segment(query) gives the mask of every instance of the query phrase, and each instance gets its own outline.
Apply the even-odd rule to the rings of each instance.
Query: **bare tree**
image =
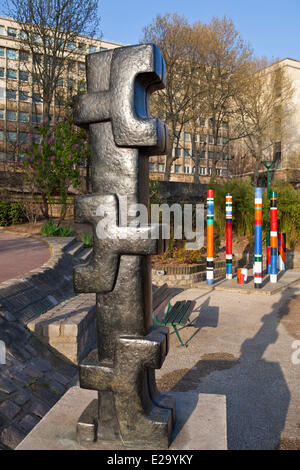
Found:
[[[264,159],[272,160],[280,147],[283,140],[288,140],[289,133],[288,118],[292,111],[291,106],[291,100],[293,93],[293,88],[287,75],[280,63],[269,65],[265,59],[258,59],[248,64],[248,71],[243,77],[243,85],[239,93],[236,94],[235,99],[237,105],[235,119],[239,126],[243,128],[244,134],[243,144],[247,149],[253,160],[253,167],[254,173],[253,184],[257,185],[260,169]]]
[[[197,23],[193,26],[197,39],[197,52],[195,56],[201,70],[201,92],[200,101],[197,107],[204,109],[209,120],[210,134],[213,139],[212,162],[211,172],[212,180],[216,175],[216,168],[217,164],[224,155],[224,141],[222,141],[221,151],[217,151],[216,146],[220,137],[222,138],[222,129],[227,126],[234,112],[235,106],[234,98],[241,90],[241,88],[244,83],[242,79],[252,54],[251,48],[242,40],[231,19],[225,16],[221,19],[213,18],[209,24],[203,25]],[[230,138],[237,138],[242,136],[236,132],[231,137],[227,135],[229,143]],[[227,143],[225,144],[226,152],[228,153]]]
[[[166,62],[167,74],[167,81],[165,89],[152,95],[151,106],[151,111],[166,122],[169,130],[170,150],[166,159],[165,174],[164,179],[169,181],[172,162],[177,159],[176,152],[173,157],[173,149],[180,148],[180,139],[184,128],[193,118],[196,119],[196,111],[193,105],[195,99],[201,92],[200,87],[195,85],[196,79],[198,72],[198,65],[193,59],[195,51],[195,42],[193,39],[193,30],[185,18],[176,14],[167,14],[163,16],[157,15],[150,25],[144,27],[144,35],[142,41],[156,43],[161,50]]]
[[[98,0],[63,0],[9,0],[7,6],[8,14],[16,20],[21,29],[22,48],[31,54],[33,79],[40,91],[43,101],[43,119],[50,120],[50,105],[55,91],[67,68],[70,64],[74,53],[73,46],[79,35],[93,36],[96,32],[99,24],[98,9]]]

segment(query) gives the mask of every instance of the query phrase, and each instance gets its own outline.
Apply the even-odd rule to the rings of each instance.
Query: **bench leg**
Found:
[[[177,336],[181,345],[184,347],[186,347],[185,343],[184,345],[181,339],[178,331],[176,325],[172,325]]]

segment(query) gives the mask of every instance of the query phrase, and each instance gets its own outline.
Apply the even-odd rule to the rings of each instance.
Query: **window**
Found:
[[[38,34],[33,34],[32,39],[33,37],[33,42],[41,44],[39,43],[42,43],[42,39],[40,35]]]
[[[223,153],[222,158],[224,160],[228,160],[228,154],[227,153]]]
[[[64,86],[64,82],[63,79],[58,79],[56,85],[58,87],[63,87]]]
[[[190,167],[188,166],[184,166],[184,173],[188,173],[186,174],[190,173]]]
[[[35,104],[36,103],[42,102],[42,100],[39,94],[37,93],[33,93],[32,100]]]
[[[0,69],[0,78],[4,78],[4,69],[2,66]]]
[[[48,47],[51,47],[53,44],[53,38],[52,38],[48,36],[45,37],[45,42]]]
[[[213,152],[209,151],[208,153],[208,157],[209,159],[213,159]]]
[[[29,53],[25,51],[21,51],[23,50],[19,51],[19,57],[20,61],[28,62],[29,58]]]
[[[184,141],[191,141],[191,137],[190,133],[188,133],[184,132]]]
[[[228,143],[228,138],[224,137],[223,136],[223,140],[221,141],[223,141],[223,145],[227,145]]]
[[[206,143],[207,141],[207,135],[200,135],[200,143]]]
[[[222,172],[220,168],[219,170],[217,167],[216,171],[216,175],[219,176],[221,176]]]
[[[17,79],[17,70],[11,69],[7,69],[7,78],[12,79]]]
[[[154,172],[155,170],[155,164],[150,162],[149,165],[149,170],[150,172]]]
[[[164,164],[159,163],[158,166],[158,172],[159,172],[163,173],[164,171]]]
[[[7,58],[10,59],[16,60],[17,58],[17,50],[13,49],[11,49],[7,48]]]
[[[89,53],[95,53],[97,50],[96,46],[89,46]]]
[[[39,54],[35,53],[33,56],[33,63],[36,64],[40,64],[41,62],[42,57],[41,54]]]
[[[174,171],[175,170],[174,172],[176,173],[180,173],[180,167],[181,169],[180,165],[175,165]]]
[[[69,89],[73,89],[74,90],[76,86],[76,81],[72,79],[69,79],[68,83],[68,87]]]
[[[202,151],[200,155],[200,158],[205,159],[206,157],[206,152],[204,151]]]
[[[26,102],[28,101],[29,97],[29,96],[28,92],[24,91],[19,91],[19,101]]]
[[[222,145],[223,139],[222,141],[222,137],[218,137],[217,140],[217,145]]]
[[[5,35],[5,30],[4,26],[0,25],[0,35]]]
[[[28,36],[26,32],[22,30],[20,32],[20,39],[23,40],[27,40],[28,38]]]
[[[5,153],[4,152],[0,152],[0,160],[5,160]]]
[[[41,138],[40,134],[33,134],[33,140],[34,142],[39,144],[41,142]]]
[[[10,141],[15,142],[17,139],[17,133],[14,131],[9,131],[6,133],[6,137],[8,141]]]
[[[12,100],[16,100],[16,96],[17,94],[16,90],[11,90],[7,89],[6,91],[6,95],[7,99]]]
[[[4,139],[4,133],[1,129],[0,131],[0,141],[3,141]]]
[[[190,154],[188,149],[184,149],[184,157],[190,157]]]
[[[85,63],[80,62],[79,61],[78,66],[79,71],[81,71],[85,72]]]
[[[210,168],[208,168],[208,174],[210,177],[212,173],[212,169]]]
[[[10,161],[14,160],[14,155],[10,153],[6,153],[6,158],[9,162]]]
[[[193,166],[192,168],[192,172],[194,175],[195,171],[195,166]]]
[[[210,135],[209,136],[209,144],[214,144],[214,137]]]
[[[7,34],[9,37],[13,37],[16,38],[17,36],[17,30],[14,28],[8,27],[7,30]]]
[[[24,132],[19,132],[18,138],[19,142],[23,143],[27,141],[26,140],[28,139],[28,133]]]
[[[74,50],[76,46],[75,47],[75,42],[69,41],[67,43],[67,49],[72,50]]]
[[[19,122],[29,122],[29,113],[27,112],[19,112]]]
[[[174,151],[174,156],[176,157],[180,157],[181,155],[181,149],[179,148],[175,148]]]
[[[4,47],[0,47],[0,57],[5,57],[5,51]]]
[[[16,121],[17,119],[16,111],[7,110],[6,113],[6,119],[12,121]]]
[[[40,83],[40,78],[38,74],[34,73],[32,75],[32,79],[33,83],[38,84],[36,83]]]
[[[86,44],[81,42],[79,42],[78,45],[79,52],[80,51],[82,52],[86,50]]]
[[[27,83],[28,79],[28,73],[24,71],[19,71],[19,80],[22,81],[26,81]]]
[[[228,122],[227,121],[223,121],[221,124],[221,127],[225,129],[228,129],[229,125],[228,127]]]
[[[206,125],[206,120],[204,118],[200,118],[200,125],[201,127],[205,127]]]
[[[179,131],[175,131],[174,133],[175,139],[176,137],[179,141],[180,137],[180,132]]]
[[[4,99],[5,97],[5,89],[4,88],[0,88],[0,99]]]
[[[199,135],[198,134],[194,134],[193,136],[194,142],[199,142]]]
[[[4,119],[4,109],[0,109],[0,119]]]
[[[205,175],[206,173],[206,168],[204,167],[200,167],[199,170],[200,175]]]
[[[41,117],[43,116],[39,113],[32,113],[32,123],[40,123],[41,121]]]

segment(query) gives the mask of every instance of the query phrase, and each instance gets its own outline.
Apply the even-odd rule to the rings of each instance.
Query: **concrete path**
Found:
[[[32,270],[40,266],[46,262],[50,256],[48,245],[41,240],[30,237],[23,237],[0,230],[0,283],[5,281],[27,273]]]
[[[300,449],[300,350],[300,282],[282,292],[270,296],[201,289],[190,289],[180,293],[172,301],[187,299],[196,299],[196,306],[191,318],[193,326],[180,329],[181,338],[189,346],[183,349],[173,331],[171,335],[171,348],[162,369],[155,372],[160,390],[185,391],[192,391],[200,393],[226,395],[228,444],[228,449],[275,449],[280,443],[291,442]]]

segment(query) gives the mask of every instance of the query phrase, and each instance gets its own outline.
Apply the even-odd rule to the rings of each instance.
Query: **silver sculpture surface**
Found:
[[[152,320],[152,294],[151,271],[149,255],[159,253],[160,241],[151,237],[151,226],[135,227],[136,232],[147,234],[149,238],[132,236],[125,238],[120,213],[120,198],[126,196],[129,204],[143,204],[148,207],[149,199],[149,156],[167,153],[167,138],[166,127],[158,119],[150,118],[148,112],[149,97],[152,92],[165,86],[165,64],[157,45],[145,44],[114,49],[88,55],[86,59],[87,77],[87,94],[76,96],[74,100],[74,117],[77,125],[89,128],[91,150],[92,184],[92,194],[78,197],[75,203],[76,221],[92,223],[95,243],[89,264],[77,266],[74,271],[75,292],[96,293],[96,311],[98,347],[79,368],[81,388],[98,390],[98,400],[93,401],[80,418],[77,427],[77,437],[80,443],[118,441],[127,446],[165,448],[169,446],[175,418],[175,399],[158,391],[155,380],[155,370],[161,367],[168,352],[168,329],[154,327]],[[102,220],[105,213],[111,215],[107,239],[100,239],[97,235],[97,224]]]

